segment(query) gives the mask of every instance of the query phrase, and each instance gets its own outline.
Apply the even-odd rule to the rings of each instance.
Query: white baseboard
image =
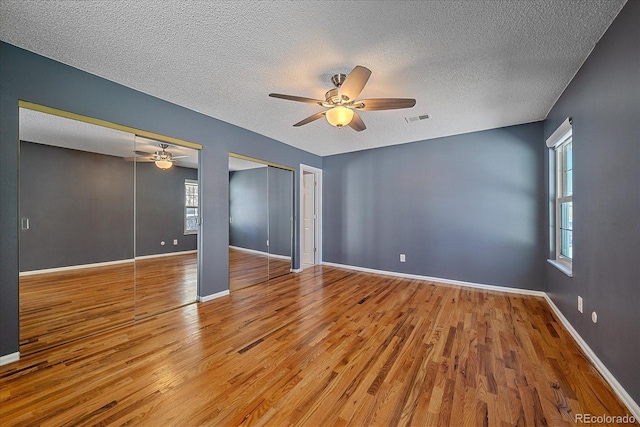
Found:
[[[0,356],[0,366],[3,366],[17,361],[20,359],[20,355],[19,351],[14,353],[8,354],[9,355]]]
[[[302,268],[294,269],[292,268],[290,271],[293,273],[300,273],[304,270]]]
[[[279,255],[257,250],[250,249],[236,246],[229,245],[229,248],[243,252],[249,253],[266,256],[278,259],[288,260],[292,260],[290,256]]]
[[[268,256],[268,252],[267,252],[251,249],[235,246],[229,245],[229,248],[243,252],[255,254],[259,255]]]
[[[418,275],[381,270],[380,270],[328,262],[323,262],[323,265],[353,270],[370,273],[394,276],[397,277],[422,280],[474,288],[478,289],[502,292],[544,297],[546,296],[546,292],[525,289],[499,286],[469,282]]]
[[[224,290],[226,291],[221,291],[216,293],[205,296],[198,296],[197,299],[198,302],[205,302],[213,300],[224,296],[229,295],[230,291],[228,290]]]
[[[596,368],[612,388],[617,395],[627,407],[636,420],[640,420],[640,407],[617,380],[573,327],[548,295],[545,292],[545,299],[556,316],[571,335],[590,361]]]
[[[125,260],[120,260],[105,262],[77,265],[61,267],[45,269],[20,272],[19,275],[21,277],[34,275],[67,271],[90,268],[116,265],[130,263],[134,262],[134,259],[123,259]]]
[[[182,251],[166,253],[156,254],[141,256],[137,256],[136,255],[135,260],[140,260],[164,257],[182,255],[193,254],[197,254],[198,250],[188,250],[186,251]]]

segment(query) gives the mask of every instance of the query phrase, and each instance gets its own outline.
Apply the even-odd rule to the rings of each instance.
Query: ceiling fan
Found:
[[[341,127],[347,125],[358,132],[366,129],[365,125],[357,111],[371,111],[412,108],[417,100],[408,98],[377,98],[358,100],[357,99],[367,82],[371,74],[370,70],[362,66],[356,66],[348,75],[342,74],[336,74],[332,76],[331,80],[335,87],[326,92],[324,100],[274,93],[270,93],[269,96],[282,99],[319,105],[328,109],[308,117],[293,125],[297,127],[310,123],[324,116],[331,125]]]
[[[163,143],[158,143],[161,150],[154,153],[149,153],[142,151],[136,150],[135,153],[138,156],[127,158],[126,160],[138,162],[154,162],[157,167],[164,170],[171,168],[174,162],[178,159],[190,157],[188,156],[173,156],[171,152],[166,151],[167,148],[169,148],[169,144]]]

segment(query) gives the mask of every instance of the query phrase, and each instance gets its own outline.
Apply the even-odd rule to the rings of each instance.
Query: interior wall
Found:
[[[269,231],[269,253],[274,255],[291,256],[292,254],[291,236],[293,231],[291,222],[293,194],[292,172],[287,170],[274,167],[268,167]]]
[[[382,270],[485,284],[540,290],[544,290],[545,254],[544,234],[545,213],[543,124],[540,122],[326,157],[323,164],[323,261]],[[400,262],[400,254],[406,254],[406,262]]]
[[[322,158],[266,137],[165,101],[8,44],[0,42],[0,151],[0,278],[0,357],[18,352],[19,345],[18,208],[18,150],[19,130],[18,101],[22,100],[196,143],[202,144],[200,174],[202,219],[200,257],[200,296],[206,296],[227,290],[229,286],[228,216],[228,155],[232,152],[298,169],[300,163],[322,168]],[[294,227],[294,269],[300,264],[296,257],[299,240],[297,233],[298,227]],[[300,210],[295,198],[295,213]],[[296,195],[299,178],[295,177]]]
[[[27,142],[20,142],[20,197],[21,217],[29,219],[29,230],[20,230],[20,272],[129,259],[133,259],[133,177],[134,171],[133,164],[125,162],[120,158],[81,151]]]
[[[229,197],[230,233],[229,244],[237,247],[264,252],[268,252],[267,243],[268,229],[267,193],[268,189],[267,182],[267,166],[258,168],[229,172]]]
[[[544,129],[546,139],[568,116],[573,118],[574,257],[572,279],[551,265],[547,265],[549,295],[567,319],[636,402],[640,402],[640,376],[638,372],[638,354],[640,350],[640,312],[638,305],[640,298],[640,52],[637,45],[640,39],[640,2],[628,1],[548,115]],[[577,312],[577,296],[583,297],[584,314]],[[598,316],[597,324],[591,321],[591,314],[594,310]]]
[[[259,168],[229,172],[229,182],[230,224],[230,245],[259,251],[276,255],[291,256],[291,220],[292,192],[291,171],[273,167],[263,167]],[[270,242],[267,248],[267,238]]]
[[[161,170],[152,163],[136,163],[136,256],[144,256],[193,250],[197,250],[197,234],[184,235],[185,179],[198,180],[198,169],[174,166],[166,170]],[[172,244],[177,239],[177,245]],[[160,244],[164,241],[165,245]]]

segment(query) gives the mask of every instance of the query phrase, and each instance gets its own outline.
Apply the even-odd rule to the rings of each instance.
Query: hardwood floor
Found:
[[[195,302],[197,297],[197,253],[186,254],[136,260],[135,275],[136,279],[135,296],[135,315],[136,319],[142,318],[187,304]]]
[[[123,264],[25,276],[20,278],[20,354],[27,354],[65,342],[128,323],[134,320],[174,308],[195,301],[197,294],[197,253],[139,260]]]
[[[291,265],[291,261],[256,253],[249,252],[237,249],[233,247],[229,247],[229,287],[231,291],[235,291],[264,282],[272,278],[278,277],[290,273]]]
[[[150,317],[136,323],[27,356],[0,369],[0,424],[5,425],[194,425],[340,425],[501,426],[505,425],[554,426],[575,425],[574,416],[581,413],[623,415],[628,413],[550,311],[543,298],[493,292],[316,266],[206,303],[194,304]]]

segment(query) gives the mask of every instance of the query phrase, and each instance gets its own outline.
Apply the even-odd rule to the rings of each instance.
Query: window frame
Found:
[[[199,233],[199,226],[200,222],[199,217],[199,181],[190,179],[185,179],[184,184],[184,209],[183,213],[184,221],[184,235],[191,235]],[[193,209],[194,207],[196,210],[196,229],[188,229],[188,209]],[[197,190],[197,196],[196,205],[192,205],[188,204],[188,186],[195,186]]]
[[[571,164],[570,169],[567,165],[567,147],[570,146],[572,152],[572,133],[570,132],[555,146],[556,158],[556,173],[555,177],[556,185],[555,205],[556,217],[555,221],[556,253],[555,260],[571,270],[573,258],[573,237],[571,239],[571,257],[562,253],[563,244],[562,237],[563,226],[562,215],[562,205],[566,203],[571,203],[571,232],[573,236],[573,190],[567,191],[568,171],[573,169],[573,159],[571,159]]]
[[[551,264],[570,277],[574,277],[572,271],[574,254],[573,247],[573,220],[574,216],[573,205],[573,142],[572,119],[568,117],[553,133],[546,141],[547,147],[553,151],[553,168],[550,161],[549,177],[550,181],[549,190],[553,192],[553,211],[549,210],[550,218],[555,221],[553,229],[554,235],[550,242],[550,253],[554,258],[546,260]],[[571,203],[571,257],[562,254],[562,204],[567,202]],[[571,163],[570,168],[565,168],[566,163],[566,149],[570,143],[571,149]],[[568,175],[571,175],[571,187],[569,193],[567,190]],[[570,174],[566,173],[570,170]]]

